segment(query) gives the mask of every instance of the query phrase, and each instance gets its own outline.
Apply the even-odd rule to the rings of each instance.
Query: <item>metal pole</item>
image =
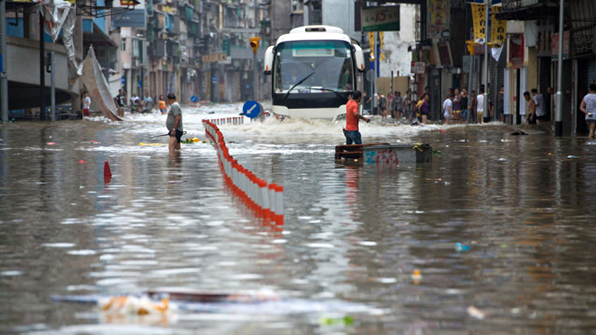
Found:
[[[371,91],[370,100],[370,114],[373,115],[374,113],[374,77],[373,70],[371,70],[370,73],[371,73],[370,80],[370,93]]]
[[[257,68],[257,53],[255,52],[253,52],[253,98],[256,102],[258,100],[257,96],[258,92],[258,84],[257,75],[258,77]]]
[[[466,121],[466,123],[470,124],[472,111],[471,98],[471,90],[473,86],[473,79],[472,75],[474,72],[474,60],[475,56],[473,54],[471,55],[470,56],[470,67],[468,79],[468,111]]]
[[[52,121],[56,121],[56,114],[55,93],[55,51],[50,52],[51,76],[51,106],[52,110],[51,115],[51,119]]]
[[[394,76],[394,72],[392,69],[391,71],[391,78],[390,87],[390,91],[392,94],[394,90],[393,87]]]
[[[40,98],[40,112],[39,117],[41,121],[45,120],[45,58],[44,29],[44,21],[42,13],[43,7],[39,10],[39,38],[40,54],[39,52],[40,58],[40,92],[39,90]]]
[[[7,53],[6,30],[6,0],[0,0],[0,52],[1,60],[0,69],[1,67],[0,76],[0,107],[1,121],[4,123],[8,122],[8,85],[7,62]]]
[[[562,110],[563,98],[561,88],[562,90],[562,74],[563,52],[563,32],[564,10],[564,0],[560,0],[559,23],[559,43],[558,48],[557,81],[556,104],[555,127],[555,136],[562,136],[563,131],[562,118]]]
[[[488,98],[488,64],[489,60],[488,49],[489,27],[489,2],[490,0],[485,1],[486,6],[485,11],[485,39],[484,44],[485,42],[484,66],[483,70],[484,76],[484,107],[483,105],[484,111],[484,118],[491,115],[488,112],[489,107]]]
[[[375,65],[376,74],[375,81],[379,76],[380,78],[380,54],[381,50],[380,45],[380,35],[379,31],[376,31],[375,34],[376,43],[375,44]]]

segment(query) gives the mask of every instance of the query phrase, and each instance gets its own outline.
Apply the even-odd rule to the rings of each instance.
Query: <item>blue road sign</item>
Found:
[[[121,79],[121,83],[124,84],[126,83],[126,77],[122,76]]]
[[[248,117],[250,118],[254,118],[258,116],[261,112],[262,108],[260,104],[256,101],[252,100],[248,100],[243,106],[243,114]]]
[[[194,96],[191,96],[190,100],[193,104],[194,103],[198,102],[198,100],[197,96],[193,95]]]

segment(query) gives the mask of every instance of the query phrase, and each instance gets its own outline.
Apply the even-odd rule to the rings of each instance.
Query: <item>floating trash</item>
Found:
[[[125,315],[136,315],[143,316],[147,315],[164,314],[170,313],[169,299],[165,298],[158,302],[152,301],[148,296],[144,295],[140,297],[130,296],[120,296],[116,297],[99,299],[98,304],[99,309],[104,313],[127,316]]]
[[[139,145],[142,146],[157,146],[166,145],[166,143],[150,143],[140,142]]]
[[[342,318],[337,318],[323,317],[319,319],[319,323],[324,326],[343,325],[347,326],[349,325],[353,325],[354,323],[354,318],[350,316],[345,316]]]
[[[416,269],[415,269],[411,277],[415,285],[418,285],[422,277],[420,270]]]
[[[207,141],[202,141],[198,138],[190,138],[188,139],[183,140],[180,142],[186,144],[203,143],[207,143]]]
[[[470,250],[470,246],[465,245],[461,243],[457,242],[455,245],[455,250],[459,252],[464,251],[468,251]]]
[[[473,317],[479,319],[484,319],[486,315],[486,313],[477,308],[473,306],[469,306],[467,309],[468,314]]]
[[[271,292],[261,291],[240,293],[208,292],[166,290],[162,292],[149,292],[139,295],[131,295],[106,297],[97,295],[80,295],[52,296],[52,300],[59,302],[66,302],[95,304],[102,316],[126,317],[130,322],[139,322],[139,318],[164,317],[168,318],[175,317],[180,313],[216,313],[256,315],[284,315],[309,313],[313,312],[346,315],[371,312],[371,308],[365,305],[346,301],[325,299],[324,301],[295,299],[286,300]],[[339,322],[345,324],[352,322],[344,317],[342,321],[334,319],[324,320],[332,324]]]

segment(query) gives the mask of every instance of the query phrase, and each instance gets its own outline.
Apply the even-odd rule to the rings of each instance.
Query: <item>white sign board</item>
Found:
[[[424,74],[426,71],[426,66],[424,62],[412,62],[411,65],[411,72],[415,74]]]
[[[400,13],[399,6],[381,6],[379,7],[375,7],[363,8],[361,14],[361,21],[362,31],[400,31]]]

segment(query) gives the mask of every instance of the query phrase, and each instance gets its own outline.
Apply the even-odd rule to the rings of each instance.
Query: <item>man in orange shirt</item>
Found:
[[[359,131],[359,120],[362,119],[368,123],[371,120],[362,116],[359,112],[359,104],[362,98],[362,95],[360,91],[355,91],[350,95],[348,97],[348,101],[346,105],[346,126],[344,130],[344,134],[346,138],[346,145],[357,144],[362,144],[361,135]]]

